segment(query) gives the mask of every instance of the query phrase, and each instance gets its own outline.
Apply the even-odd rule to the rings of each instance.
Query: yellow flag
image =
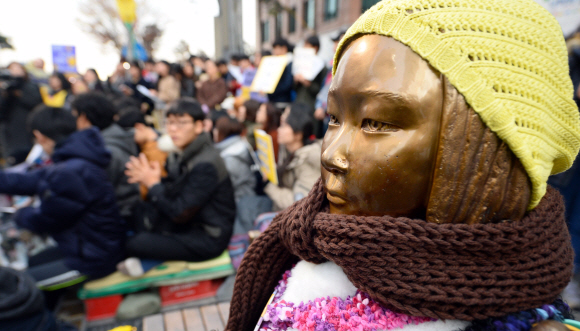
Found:
[[[119,14],[121,18],[124,23],[134,23],[136,19],[136,4],[134,0],[117,0],[117,4],[119,12]]]

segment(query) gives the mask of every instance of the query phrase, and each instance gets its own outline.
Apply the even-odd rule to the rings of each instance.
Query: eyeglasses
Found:
[[[171,126],[174,127],[178,128],[182,128],[188,125],[193,123],[193,121],[189,120],[166,120],[165,123],[165,127],[167,128]]]

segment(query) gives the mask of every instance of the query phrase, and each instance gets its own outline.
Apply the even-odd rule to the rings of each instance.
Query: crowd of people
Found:
[[[5,170],[0,171],[0,194],[34,196],[41,202],[19,209],[13,217],[18,227],[39,234],[49,234],[58,245],[29,258],[27,272],[38,283],[72,272],[86,278],[99,278],[118,270],[131,276],[139,276],[154,266],[168,260],[203,261],[219,256],[227,249],[233,235],[245,235],[254,228],[257,214],[283,210],[307,195],[320,175],[321,138],[327,121],[326,96],[331,78],[330,63],[310,80],[292,71],[292,46],[284,38],[274,41],[272,52],[264,51],[252,56],[242,54],[220,61],[193,55],[183,63],[148,60],[143,63],[121,59],[111,76],[102,81],[93,68],[83,74],[45,73],[42,59],[26,64],[11,62],[0,77],[0,143]],[[288,62],[274,92],[270,94],[249,91],[262,58],[269,55],[287,56]],[[279,183],[270,183],[259,170],[254,132],[257,128],[272,136]],[[10,167],[25,163],[34,145],[42,146],[42,161],[29,164],[26,171],[8,171]],[[315,35],[305,41],[304,46],[317,52],[321,44]]]
[[[0,277],[7,285],[19,281],[30,288],[67,274],[81,280],[99,278],[118,271],[135,278],[167,260],[204,261],[217,257],[229,248],[235,267],[240,261],[239,241],[244,242],[252,229],[264,230],[276,214],[309,195],[321,173],[321,141],[331,120],[326,110],[332,74],[330,62],[309,78],[293,69],[293,46],[287,40],[277,39],[271,51],[265,50],[253,55],[239,54],[219,60],[193,55],[182,64],[150,59],[143,62],[121,59],[111,75],[103,81],[93,68],[82,74],[46,73],[41,59],[25,64],[14,62],[0,71],[0,150],[3,169],[0,173],[0,194],[15,196],[35,196],[38,202],[19,207],[12,219],[18,227],[36,234],[52,236],[57,245],[29,257],[26,272],[33,282],[15,271],[0,267]],[[578,167],[577,162],[571,171],[551,179],[550,184],[560,189],[566,198],[572,242],[579,251],[577,199]],[[272,55],[287,57],[287,63],[273,93],[263,93],[250,90],[263,57]],[[270,182],[260,170],[254,130],[261,130],[271,136],[278,183]],[[580,91],[577,72],[580,32],[568,42],[574,90]],[[564,293],[572,307],[580,307],[580,272]],[[39,294],[31,290],[36,301],[29,306],[39,314],[28,323],[45,322],[46,310],[38,307]],[[304,47],[317,55],[320,48],[319,37],[311,36],[304,41]],[[30,155],[36,145],[43,153],[31,162]],[[47,296],[46,307],[54,307],[53,297]],[[0,316],[0,328],[8,330],[8,326]],[[343,36],[342,31],[333,40],[336,46]],[[22,312],[9,312],[13,318]],[[580,266],[578,253],[575,267]],[[580,92],[574,99],[580,103]]]

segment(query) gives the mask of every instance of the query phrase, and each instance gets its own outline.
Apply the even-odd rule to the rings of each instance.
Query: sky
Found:
[[[13,61],[26,62],[40,57],[46,61],[46,71],[52,72],[52,45],[72,45],[76,46],[77,68],[81,73],[90,68],[95,68],[103,79],[113,71],[118,60],[118,53],[112,46],[103,45],[91,36],[82,31],[77,21],[81,16],[78,3],[92,0],[0,0],[0,34],[8,37],[15,50],[0,50],[0,66],[4,66]],[[182,39],[190,45],[190,51],[196,53],[201,50],[209,56],[213,56],[215,52],[214,31],[214,17],[218,12],[217,0],[147,0],[150,11],[156,14],[163,25],[165,31],[154,58],[176,61],[174,50]],[[243,28],[243,38],[251,47],[255,47],[256,25],[256,0],[242,0]],[[141,19],[143,23],[151,21],[151,14]]]

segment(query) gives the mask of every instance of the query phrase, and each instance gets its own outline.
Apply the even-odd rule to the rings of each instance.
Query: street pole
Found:
[[[133,24],[127,22],[126,21],[125,26],[128,32],[128,36],[127,55],[127,61],[132,62],[135,58],[135,53],[134,55],[135,47],[134,49],[135,41],[135,37],[133,29]]]
[[[128,61],[133,61],[135,58],[135,46],[134,25],[136,18],[136,4],[134,0],[117,0],[117,6],[119,11],[119,15],[125,26],[128,32],[127,55]]]

